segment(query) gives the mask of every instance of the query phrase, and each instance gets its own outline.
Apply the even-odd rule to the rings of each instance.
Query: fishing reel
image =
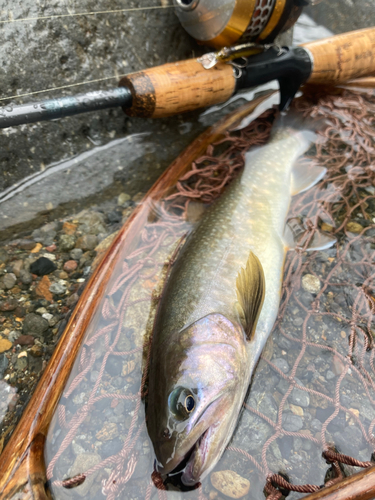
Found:
[[[276,36],[292,27],[301,13],[304,6],[316,4],[323,0],[174,0],[177,15],[183,27],[197,42],[217,48],[228,46],[236,42],[245,43],[251,42],[266,43],[272,42]]]

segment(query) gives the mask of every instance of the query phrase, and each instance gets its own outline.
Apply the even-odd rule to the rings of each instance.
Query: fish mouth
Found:
[[[209,443],[209,439],[213,433],[213,425],[207,429],[203,433],[197,441],[189,454],[189,456],[187,459],[186,465],[181,478],[182,483],[186,486],[192,487],[194,486],[203,479],[203,469],[207,459]]]

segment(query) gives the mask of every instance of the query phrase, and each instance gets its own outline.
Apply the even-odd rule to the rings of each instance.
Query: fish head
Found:
[[[161,474],[178,473],[184,468],[181,480],[187,486],[194,486],[208,474],[218,461],[231,437],[239,415],[247,388],[247,354],[243,331],[240,325],[236,325],[220,314],[211,314],[196,322],[178,334],[174,340],[157,352],[155,361],[150,370],[149,399],[147,410],[147,424],[149,435],[152,441],[156,457],[156,467]],[[166,355],[167,365],[159,360]]]

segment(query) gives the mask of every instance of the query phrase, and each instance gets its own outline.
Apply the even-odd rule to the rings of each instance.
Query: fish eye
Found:
[[[187,419],[194,410],[196,405],[195,397],[191,390],[186,388],[181,387],[177,387],[169,396],[169,408],[176,418],[183,420]]]

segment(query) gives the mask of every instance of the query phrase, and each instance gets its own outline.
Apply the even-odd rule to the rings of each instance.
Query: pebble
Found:
[[[70,272],[74,271],[77,267],[78,265],[76,261],[74,260],[68,260],[64,265],[63,267],[64,271],[69,272]]]
[[[108,457],[116,454],[120,452],[124,444],[121,440],[117,439],[115,439],[104,442],[100,450],[100,452],[102,459],[104,459]],[[144,467],[142,471],[143,476],[145,472],[145,468]]]
[[[17,246],[21,249],[26,250],[32,250],[35,248],[36,244],[36,242],[32,240],[26,239],[21,239],[18,244]]]
[[[48,322],[43,318],[37,314],[33,313],[28,313],[25,317],[23,324],[23,332],[25,335],[29,334],[35,336],[41,336],[48,328]]]
[[[58,283],[54,283],[50,285],[49,291],[52,293],[57,295],[61,295],[65,293],[66,291],[66,287],[64,284]]]
[[[61,252],[67,252],[74,248],[76,241],[75,237],[73,235],[65,234],[61,234],[59,238],[58,247]]]
[[[274,360],[271,362],[285,374],[288,373],[289,369],[289,365],[285,359],[281,358],[278,358]]]
[[[292,404],[289,405],[291,412],[295,415],[297,415],[302,417],[304,414],[303,408],[299,406]]]
[[[47,275],[51,273],[57,269],[56,265],[48,258],[44,257],[41,257],[38,259],[30,265],[30,272],[38,276],[42,276]]]
[[[41,249],[43,245],[41,243],[37,243],[33,249],[32,248],[31,253],[38,253]]]
[[[225,470],[212,473],[210,478],[212,483],[213,487],[228,497],[237,499],[242,497],[246,495],[249,491],[250,487],[250,483],[247,479],[242,477],[235,472],[230,470]]]
[[[45,314],[46,312],[47,314],[47,309],[45,307],[41,307],[37,309],[36,310],[35,312],[41,315]]]
[[[286,431],[291,432],[297,432],[303,428],[303,421],[301,417],[297,415],[284,413],[283,416],[282,421],[283,427]]]
[[[19,260],[21,259],[12,262],[12,271],[15,275],[16,277],[20,277],[20,273],[23,268],[23,260]]]
[[[5,289],[9,289],[13,288],[17,281],[16,275],[12,273],[8,273],[3,276],[2,281]]]
[[[10,258],[9,254],[4,250],[0,250],[0,264],[7,264],[9,262]]]
[[[352,221],[347,223],[346,228],[349,232],[356,234],[362,233],[363,227],[361,224]]]
[[[24,346],[33,345],[35,340],[33,336],[29,335],[25,335],[21,334],[14,342],[14,345],[19,345]]]
[[[3,378],[5,372],[9,364],[9,361],[5,354],[0,354],[0,379]]]
[[[327,223],[323,222],[321,226],[321,230],[327,232],[332,232],[334,229],[335,228],[331,225]]]
[[[53,298],[51,293],[49,289],[51,285],[51,283],[48,277],[49,276],[43,276],[43,277],[39,282],[36,287],[34,291],[37,297],[43,298],[52,303],[53,299]]]
[[[15,299],[13,298],[9,298],[3,301],[0,301],[0,311],[5,312],[7,312],[12,311],[16,309],[18,305],[18,301]]]
[[[294,387],[289,397],[292,404],[306,408],[310,405],[310,398],[309,394],[305,391],[296,387]],[[299,380],[296,377],[295,379],[298,384],[299,385],[303,386],[303,383]]]
[[[120,193],[119,197],[118,195],[117,204],[118,206],[122,206],[127,202],[131,200],[131,196],[129,194],[125,193]]]
[[[16,362],[16,369],[19,370],[24,370],[27,368],[28,364],[27,352],[25,350],[18,355],[18,358]]]
[[[69,235],[73,235],[76,231],[77,229],[77,225],[73,223],[68,222],[64,222],[62,228],[62,230],[65,234]]]
[[[79,261],[83,253],[83,250],[80,248],[75,248],[73,249],[72,249],[69,255],[70,255],[71,259]]]
[[[304,290],[314,294],[316,294],[320,291],[321,285],[320,281],[316,276],[309,274],[307,274],[302,277],[302,286]]]
[[[326,374],[326,378],[327,380],[331,380],[335,378],[335,374],[330,370],[327,370]]]
[[[6,339],[1,339],[0,337],[0,353],[2,353],[8,351],[12,346],[12,342]]]
[[[82,453],[77,456],[72,466],[69,471],[69,476],[73,477],[86,471],[87,471],[96,465],[101,461],[101,457],[97,454],[93,453]],[[78,494],[85,499],[90,497],[89,493],[94,482],[99,473],[99,471],[89,475],[82,484],[74,488],[74,493]]]
[[[110,422],[106,422],[102,428],[101,430],[96,433],[96,438],[100,441],[106,441],[111,440],[117,437],[119,434],[118,428],[116,423]]]
[[[87,251],[95,249],[96,245],[97,245],[98,241],[96,236],[92,234],[87,234],[77,239],[76,246],[76,248],[79,248],[83,250],[83,251]]]
[[[29,285],[31,284],[33,279],[31,273],[25,270],[21,270],[20,273],[20,281],[25,285]]]
[[[52,244],[46,247],[47,252],[55,252],[57,248],[58,247],[54,244]]]

